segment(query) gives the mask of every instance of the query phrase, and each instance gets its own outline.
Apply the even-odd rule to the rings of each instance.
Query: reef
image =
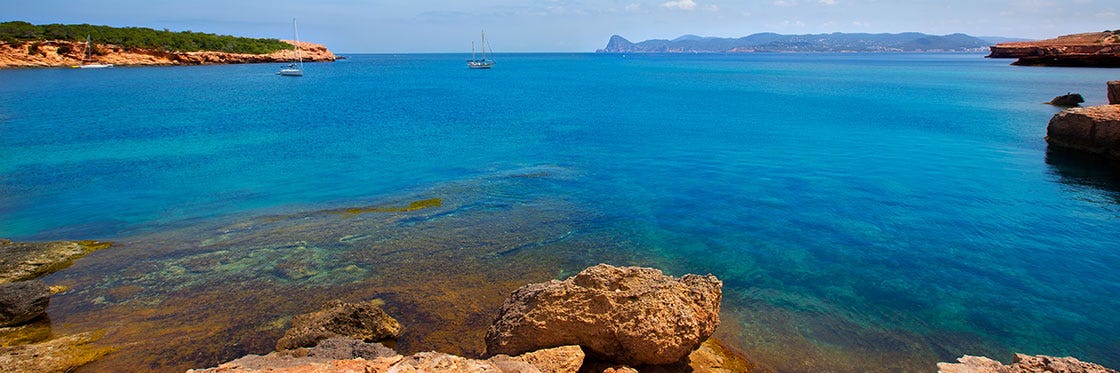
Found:
[[[988,58],[1014,58],[1019,59],[1012,65],[1033,66],[1101,67],[1120,67],[1120,30],[1077,34],[1061,36],[1053,39],[1036,41],[1001,43],[990,47]]]
[[[91,62],[121,66],[199,65],[290,62],[296,59],[295,50],[283,50],[266,54],[233,53],[210,51],[184,52],[144,49],[130,49],[108,44],[96,46],[101,53],[94,55]],[[83,62],[85,46],[85,42],[53,40],[45,41],[14,43],[0,42],[0,68],[67,67],[77,66]],[[323,45],[298,41],[300,57],[306,62],[316,62],[335,61],[335,55]],[[282,40],[282,41],[296,46],[296,41]]]
[[[12,242],[8,240],[0,240],[0,283],[7,283],[32,279],[49,274],[68,267],[77,259],[95,251],[111,247],[112,242],[86,241],[25,242]]]

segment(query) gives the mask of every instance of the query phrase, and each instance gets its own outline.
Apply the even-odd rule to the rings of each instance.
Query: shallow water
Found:
[[[308,65],[305,78],[278,78],[270,65],[0,71],[0,236],[23,240],[103,238],[119,242],[46,279],[73,289],[54,297],[49,311],[55,334],[105,329],[104,344],[128,346],[86,369],[183,369],[270,350],[293,314],[311,311],[327,300],[381,298],[407,328],[397,349],[482,354],[482,335],[506,293],[524,283],[565,277],[598,262],[656,266],[672,274],[713,273],[725,281],[724,322],[718,334],[763,366],[788,371],[933,371],[933,363],[972,353],[1009,361],[1012,352],[1072,356],[1120,367],[1120,253],[1117,248],[1120,183],[1115,172],[1094,159],[1048,150],[1042,138],[1054,108],[1039,103],[1068,91],[1081,92],[1091,104],[1102,104],[1111,70],[1014,67],[973,54],[641,55],[506,55],[492,71],[471,71],[454,55],[360,55],[336,63]],[[410,202],[439,198],[440,205],[407,211]]]

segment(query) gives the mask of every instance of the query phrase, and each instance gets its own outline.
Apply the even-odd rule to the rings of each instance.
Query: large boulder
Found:
[[[1082,95],[1075,93],[1067,93],[1067,94],[1055,97],[1047,103],[1055,106],[1066,107],[1075,107],[1080,105],[1078,104],[1085,102],[1085,101]]]
[[[358,339],[368,342],[374,342],[399,337],[402,330],[401,324],[383,311],[380,307],[381,301],[375,300],[361,303],[344,303],[340,301],[331,301],[323,310],[296,316],[291,323],[291,327],[277,343],[277,350],[284,350],[302,347],[313,347],[322,340],[334,337],[346,337]]]
[[[107,242],[89,241],[24,242],[13,242],[6,240],[0,240],[0,283],[7,283],[33,279],[65,268],[71,265],[73,261],[94,251],[110,247],[111,243]]]
[[[50,299],[50,289],[46,284],[38,280],[0,284],[0,327],[5,327],[19,325],[37,318],[45,314]]]
[[[487,353],[514,355],[545,348],[569,345],[581,345],[588,354],[634,366],[676,363],[686,357],[713,333],[719,322],[722,282],[713,276],[687,275],[677,279],[650,268],[620,267],[602,264],[585,270],[567,280],[533,284],[517,289],[501,307],[497,319],[486,334]]]
[[[1041,355],[1035,356],[1016,354],[1011,365],[1004,365],[997,361],[984,357],[971,356],[967,355],[957,359],[959,363],[938,363],[937,366],[940,373],[1047,373],[1051,372],[1072,373],[1119,373],[1116,371],[1096,364],[1084,362],[1072,357],[1064,357],[1060,358]]]
[[[1050,120],[1047,130],[1047,142],[1053,146],[1103,155],[1115,160],[1120,160],[1120,105],[1105,105],[1089,107],[1068,109],[1057,114]]]

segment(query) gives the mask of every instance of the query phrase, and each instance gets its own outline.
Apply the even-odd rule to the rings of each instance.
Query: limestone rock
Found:
[[[19,325],[44,315],[49,302],[50,294],[49,287],[41,281],[33,280],[4,284],[0,284],[0,327],[5,327]]]
[[[938,363],[937,367],[941,373],[1046,373],[1050,372],[1073,373],[1118,373],[1117,371],[1092,363],[1083,362],[1075,358],[1069,357],[1059,358],[1041,355],[1035,356],[1030,356],[1022,354],[1016,354],[1011,365],[1004,365],[997,361],[984,357],[970,356],[966,355],[956,360],[960,363]]]
[[[5,373],[14,373],[69,372],[76,368],[89,363],[112,351],[112,348],[90,344],[100,338],[99,333],[82,333],[55,339],[40,343],[0,348],[0,366]]]
[[[130,49],[108,44],[96,45],[106,54],[94,56],[94,62],[112,64],[119,66],[134,65],[194,65],[290,62],[295,59],[295,50],[282,50],[267,54],[232,53],[211,51],[185,52],[175,52],[160,50]],[[16,43],[12,44],[0,42],[0,68],[45,67],[67,67],[80,64],[85,56],[79,52],[85,49],[84,41],[51,40],[47,41]],[[323,45],[299,41],[300,55],[305,62],[316,61],[334,61],[337,57]],[[42,54],[28,54],[27,49],[31,43],[39,43]],[[64,48],[71,49],[69,53],[57,53]],[[295,41],[281,40],[294,45]]]
[[[32,279],[63,269],[71,265],[73,261],[95,251],[111,246],[110,242],[85,241],[29,242],[12,242],[4,239],[0,244],[0,283],[8,283]]]
[[[1080,105],[1078,104],[1085,102],[1083,97],[1079,94],[1075,93],[1067,93],[1067,94],[1055,97],[1047,103],[1055,106],[1066,107],[1075,107]]]
[[[579,346],[566,346],[557,348],[539,351],[515,357],[501,355],[485,360],[470,359],[437,352],[424,352],[405,357],[394,354],[385,357],[332,359],[319,356],[301,356],[295,351],[290,350],[274,352],[264,356],[250,355],[225,363],[213,368],[193,370],[187,372],[225,373],[274,372],[316,373],[321,372],[359,372],[363,373],[398,372],[480,372],[507,373],[576,373],[581,366],[584,356]],[[348,344],[353,342],[343,341]]]
[[[686,275],[677,280],[655,269],[634,267],[617,267],[601,264],[584,270],[568,280],[527,285],[515,291],[500,308],[498,318],[489,329],[486,337],[487,353],[515,355],[539,349],[568,345],[581,345],[587,353],[633,366],[644,365],[669,364],[680,361],[711,335],[718,326],[722,283],[713,276]]]
[[[291,327],[277,343],[277,350],[283,350],[301,347],[311,347],[316,345],[319,341],[334,337],[349,337],[371,342],[399,337],[402,330],[400,323],[380,309],[380,301],[375,300],[362,303],[346,303],[335,301],[328,303],[323,310],[297,316],[293,319]]]
[[[1110,105],[1120,105],[1120,80],[1116,80],[1107,82],[1107,92],[1108,100]]]
[[[1091,107],[1067,109],[1055,115],[1049,122],[1046,139],[1050,145],[1065,148],[1103,155],[1115,160],[1120,159],[1120,105],[1104,105]]]
[[[1120,67],[1120,34],[1115,31],[1108,31],[1065,35],[1053,39],[1034,41],[1001,43],[990,47],[991,53],[988,58],[1019,58],[1013,65],[1042,66],[1112,67]]]

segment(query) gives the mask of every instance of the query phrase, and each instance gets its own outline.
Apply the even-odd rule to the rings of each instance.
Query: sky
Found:
[[[292,39],[291,18],[297,18],[301,40],[324,44],[338,53],[398,53],[465,52],[484,29],[494,52],[589,52],[604,47],[611,35],[617,34],[635,42],[648,39],[671,39],[686,34],[723,37],[739,37],[761,32],[792,34],[844,32],[894,33],[914,31],[940,35],[959,32],[977,36],[997,36],[1042,39],[1065,34],[1120,29],[1120,0],[1029,0],[1007,1],[975,0],[888,0],[594,0],[423,0],[401,1],[373,0],[201,0],[179,1],[149,0],[0,0],[0,21],[21,20],[37,24],[52,23],[84,23],[115,26],[133,26],[180,31],[186,30],[254,37]]]

